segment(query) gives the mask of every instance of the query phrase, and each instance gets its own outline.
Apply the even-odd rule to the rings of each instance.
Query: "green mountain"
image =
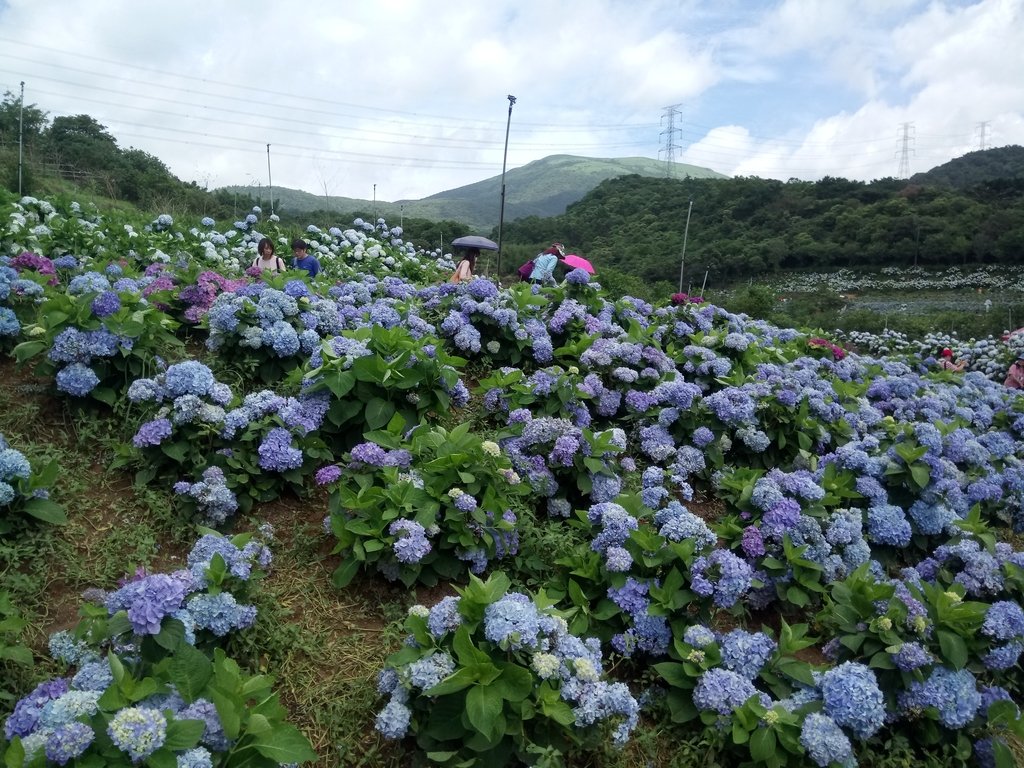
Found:
[[[926,172],[916,174],[909,179],[910,183],[917,185],[933,185],[951,187],[955,189],[965,189],[974,185],[997,181],[1003,182],[1016,179],[1024,179],[1024,147],[1017,145],[1008,146],[971,152],[934,168]]]
[[[529,216],[548,217],[564,213],[568,205],[580,200],[603,181],[629,175],[664,179],[670,170],[674,178],[710,178],[723,179],[728,177],[709,169],[680,163],[669,164],[647,158],[624,158],[600,159],[563,155],[553,155],[509,171],[505,175],[506,196],[504,217],[506,222]],[[401,217],[461,221],[480,232],[489,232],[499,224],[501,192],[501,176],[495,176],[476,183],[441,192],[419,200],[375,201],[313,194],[299,190],[274,187],[275,206],[292,214],[322,210],[382,216],[390,223],[397,223]],[[218,191],[253,196],[252,187],[226,187]]]

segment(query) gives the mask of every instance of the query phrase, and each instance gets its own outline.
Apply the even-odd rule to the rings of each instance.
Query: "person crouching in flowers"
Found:
[[[1024,389],[1024,351],[1018,355],[1017,360],[1011,365],[1004,381],[1004,386],[1014,389]]]
[[[268,238],[265,237],[259,241],[257,249],[258,253],[257,257],[252,262],[251,267],[263,271],[271,271],[279,273],[285,271],[286,268],[284,262],[280,257],[276,257],[273,242]]]
[[[954,360],[953,351],[949,348],[945,348],[941,351],[937,366],[942,370],[957,372],[962,372],[966,366],[966,361],[962,360]]]
[[[551,247],[536,256],[533,261],[534,266],[529,277],[530,282],[534,284],[543,284],[550,285],[555,283],[554,272],[559,263],[559,259],[565,255],[564,248],[561,243],[554,243]]]

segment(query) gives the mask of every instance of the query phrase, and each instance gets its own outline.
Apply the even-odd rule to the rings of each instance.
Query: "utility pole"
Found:
[[[400,228],[404,228],[404,205],[400,205]]]
[[[905,122],[901,124],[901,148],[897,153],[900,159],[897,178],[902,179],[908,179],[910,174],[909,156],[915,151],[909,148],[909,144],[913,139],[913,122]]]
[[[266,143],[267,151],[268,175],[268,185],[270,201],[270,211],[272,216],[274,213],[274,207],[273,192],[271,170],[270,144]]]
[[[684,240],[683,245],[679,284],[679,292],[682,293],[683,279],[685,263],[685,257],[688,235],[688,231],[693,202],[691,198],[689,202],[687,217],[684,232]]]
[[[497,260],[496,273],[500,282],[501,250],[504,211],[506,195],[505,178],[507,162],[507,156],[510,126],[511,116],[513,107],[516,102],[516,97],[508,94],[507,98],[509,102],[505,141],[503,165],[501,181],[501,195],[499,221],[498,242]]]
[[[377,184],[375,182],[373,185],[373,207],[374,229],[377,225],[377,219],[376,196],[376,188]]]
[[[24,101],[24,89],[25,83],[21,80],[20,85],[19,114],[19,148],[18,171],[18,191],[20,197],[22,195],[23,163],[23,123]]]
[[[990,125],[990,121],[984,121],[979,123],[978,122],[979,142],[979,150],[984,151],[986,148],[986,136]]]
[[[682,148],[674,142],[677,135],[681,135],[682,129],[675,127],[675,118],[682,113],[678,110],[679,104],[674,104],[664,108],[665,112],[661,119],[663,123],[667,120],[668,125],[667,129],[662,131],[661,135],[666,137],[664,149],[659,150],[659,154],[664,151],[666,158],[666,177],[670,178],[674,177],[674,165],[676,150]]]

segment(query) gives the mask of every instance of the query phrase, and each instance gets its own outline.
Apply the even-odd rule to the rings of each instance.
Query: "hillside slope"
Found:
[[[550,217],[564,213],[567,206],[579,200],[605,180],[634,174],[646,177],[665,178],[669,167],[665,162],[640,157],[601,159],[562,155],[553,155],[507,172],[505,178],[506,191],[505,222],[528,216]],[[367,215],[375,214],[397,224],[400,216],[440,220],[445,219],[465,222],[477,231],[488,232],[498,225],[500,211],[501,175],[465,186],[441,192],[420,200],[372,201],[341,197],[317,195],[299,190],[274,188],[275,207],[295,213],[326,209],[342,213],[363,212]],[[672,169],[674,178],[728,178],[710,169],[674,162]],[[253,193],[252,187],[226,187],[229,192],[248,195]]]
[[[971,152],[934,168],[926,172],[916,174],[909,179],[912,184],[945,186],[957,189],[965,189],[977,184],[997,180],[1024,179],[1024,147],[1017,145],[1008,146]]]

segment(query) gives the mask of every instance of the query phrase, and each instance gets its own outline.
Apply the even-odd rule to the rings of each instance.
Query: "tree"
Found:
[[[47,127],[47,114],[41,110],[34,104],[26,104],[22,110],[19,96],[15,96],[12,92],[6,91],[0,104],[0,146],[6,147],[17,146],[20,132],[22,136],[26,155],[35,148]]]
[[[122,167],[120,150],[115,139],[106,128],[89,115],[82,114],[73,116],[64,116],[55,118],[46,134],[46,146],[58,159],[61,164],[66,164],[77,170],[92,172],[114,172]]]

